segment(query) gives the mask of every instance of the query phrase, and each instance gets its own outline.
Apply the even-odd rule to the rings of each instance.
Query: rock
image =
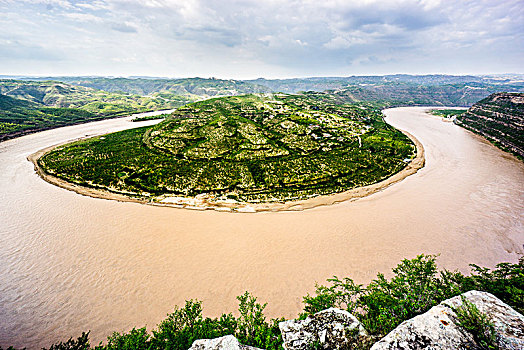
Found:
[[[233,335],[229,335],[218,338],[212,339],[202,339],[194,341],[190,349],[188,350],[260,350],[260,349],[253,347],[241,344],[239,342]]]
[[[474,341],[472,336],[457,325],[457,317],[453,309],[462,305],[462,297],[458,296],[444,301],[427,312],[402,323],[382,339],[373,345],[371,350],[428,349],[434,350],[441,349],[474,349],[478,348]],[[524,350],[524,316],[520,314],[491,294],[477,291],[471,291],[463,294],[465,298],[475,305],[481,312],[487,314],[494,324],[500,349],[507,350]]]
[[[499,92],[491,95],[476,103],[463,114],[455,119],[455,123],[485,137],[489,140],[498,144],[518,155],[524,158],[524,148],[521,141],[521,138],[524,131],[524,93],[509,93]]]
[[[339,349],[347,346],[351,341],[350,339],[354,332],[362,336],[368,335],[365,330],[357,319],[353,315],[346,311],[334,308],[331,308],[309,316],[304,320],[292,320],[280,322],[279,326],[284,343],[283,345],[285,350],[303,350],[310,349],[313,344],[318,343],[325,349]]]

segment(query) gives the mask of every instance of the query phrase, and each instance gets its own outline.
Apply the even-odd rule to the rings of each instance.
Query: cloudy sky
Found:
[[[45,75],[109,75],[118,76],[141,75],[179,77],[266,78],[403,73],[421,74],[432,73],[470,74],[497,73],[523,73],[524,51],[524,1],[520,0],[312,0],[100,0],[0,0],[0,74]]]

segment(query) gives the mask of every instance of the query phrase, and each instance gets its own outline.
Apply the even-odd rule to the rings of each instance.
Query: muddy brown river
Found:
[[[387,272],[403,258],[423,253],[441,254],[438,260],[441,267],[468,271],[469,262],[491,267],[502,261],[516,262],[524,250],[524,163],[460,127],[424,113],[424,108],[398,108],[385,111],[389,123],[414,135],[425,147],[426,167],[401,182],[363,199],[296,212],[277,212],[238,214],[158,207],[86,197],[47,183],[37,176],[26,157],[37,150],[75,138],[145,125],[152,122],[130,123],[128,117],[45,131],[0,143],[0,346],[39,348],[91,329],[91,344],[96,344],[115,331],[126,331],[135,326],[152,328],[177,306],[192,298],[203,300],[204,314],[214,316],[237,309],[236,297],[248,289],[267,305],[267,316],[295,317],[302,307],[301,297],[313,291],[315,282],[322,282],[333,275],[353,277],[358,282],[369,282],[379,271]]]

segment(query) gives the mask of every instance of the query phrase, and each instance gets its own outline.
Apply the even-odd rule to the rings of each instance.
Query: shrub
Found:
[[[243,295],[238,296],[240,317],[238,319],[238,326],[236,336],[239,341],[244,344],[267,349],[281,349],[282,340],[279,328],[277,324],[285,319],[274,319],[267,323],[263,312],[267,304],[260,304],[256,302],[258,299],[246,291]]]
[[[437,269],[436,255],[420,255],[413,259],[404,259],[393,270],[393,276],[389,280],[381,273],[366,286],[356,283],[350,278],[333,277],[327,286],[317,284],[315,296],[304,296],[304,311],[301,318],[334,306],[345,309],[357,317],[370,334],[370,337],[354,337],[350,349],[368,349],[375,340],[386,334],[402,322],[424,312],[444,300],[470,290],[479,290],[491,293],[510,305],[520,313],[524,313],[524,256],[516,264],[506,263],[498,264],[494,270],[473,265],[471,275],[466,276],[458,272]],[[188,349],[195,340],[214,338],[232,334],[236,336],[241,343],[270,350],[282,349],[282,340],[278,325],[283,319],[273,319],[267,322],[264,313],[267,304],[261,304],[248,291],[237,297],[239,304],[239,317],[235,318],[232,314],[224,314],[219,318],[204,318],[202,314],[202,302],[197,300],[188,300],[182,308],[177,307],[150,335],[145,328],[133,329],[127,333],[115,333],[108,338],[107,346],[101,344],[94,349],[101,350],[125,349],[130,350],[169,349]],[[456,311],[460,326],[471,333],[477,343],[485,349],[496,349],[496,341],[493,325],[477,308],[466,300],[463,300],[463,306]],[[88,333],[82,333],[81,337],[52,345],[48,350],[89,350]],[[6,350],[16,350],[11,347]]]
[[[493,270],[472,264],[472,272],[470,276],[457,275],[457,282],[460,286],[460,291],[465,292],[471,290],[478,290],[488,292],[496,296],[511,306],[520,313],[524,315],[524,256],[522,256],[517,264],[505,263],[499,263]]]
[[[391,280],[387,280],[383,274],[379,273],[376,278],[366,287],[355,283],[351,278],[345,278],[341,280],[336,276],[328,280],[331,284],[330,286],[316,285],[316,296],[304,296],[305,310],[306,314],[317,312],[330,307],[344,308],[358,317],[366,329],[372,334],[385,334],[390,331],[403,321],[427,310],[441,301],[460,292],[455,283],[455,273],[444,271],[439,274],[436,264],[436,255],[419,255],[413,260],[404,259],[393,271],[394,275]]]
[[[371,334],[377,336],[385,335],[405,320],[425,312],[435,305],[449,298],[471,290],[478,290],[491,293],[510,305],[520,312],[524,312],[524,257],[520,257],[518,264],[504,263],[499,264],[493,270],[475,265],[471,265],[472,270],[471,275],[466,276],[458,272],[445,270],[438,272],[435,255],[420,255],[413,259],[404,259],[398,266],[393,269],[393,277],[389,280],[381,273],[367,286],[357,284],[350,278],[340,279],[336,276],[328,280],[329,285],[316,285],[316,295],[303,297],[304,311],[303,317],[330,307],[337,307],[345,309],[354,314]]]
[[[138,329],[134,328],[128,333],[124,333],[120,334],[115,331],[112,336],[108,337],[108,342],[106,346],[100,345],[94,349],[101,350],[105,349],[108,350],[148,350],[153,349],[153,345],[151,341],[150,336],[145,327]]]
[[[60,342],[52,345],[49,349],[50,350],[86,350],[90,349],[90,346],[88,338],[89,336],[89,332],[83,332],[82,335],[75,340],[72,338],[65,342]],[[42,350],[46,350],[44,347]]]
[[[471,334],[477,345],[483,350],[497,350],[499,349],[494,325],[486,314],[482,313],[477,307],[463,296],[461,295],[462,305],[453,309],[457,316],[458,322],[457,324],[464,330]]]
[[[202,301],[188,300],[183,308],[175,307],[174,312],[168,315],[158,326],[158,330],[153,330],[153,343],[156,349],[188,349],[195,340],[202,339],[220,337],[225,335],[234,334],[237,326],[237,321],[231,314],[223,315],[218,319],[203,318],[202,313]]]

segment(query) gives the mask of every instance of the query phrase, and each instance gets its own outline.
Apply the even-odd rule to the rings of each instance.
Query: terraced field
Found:
[[[45,172],[70,182],[161,202],[167,196],[204,196],[211,202],[267,202],[300,199],[321,194],[329,194],[377,182],[401,170],[417,151],[406,135],[384,123],[380,111],[369,104],[337,104],[331,95],[323,93],[306,93],[301,95],[273,94],[226,97],[193,103],[180,108],[164,121],[154,127],[138,128],[76,142],[54,150],[39,159],[39,164]]]

